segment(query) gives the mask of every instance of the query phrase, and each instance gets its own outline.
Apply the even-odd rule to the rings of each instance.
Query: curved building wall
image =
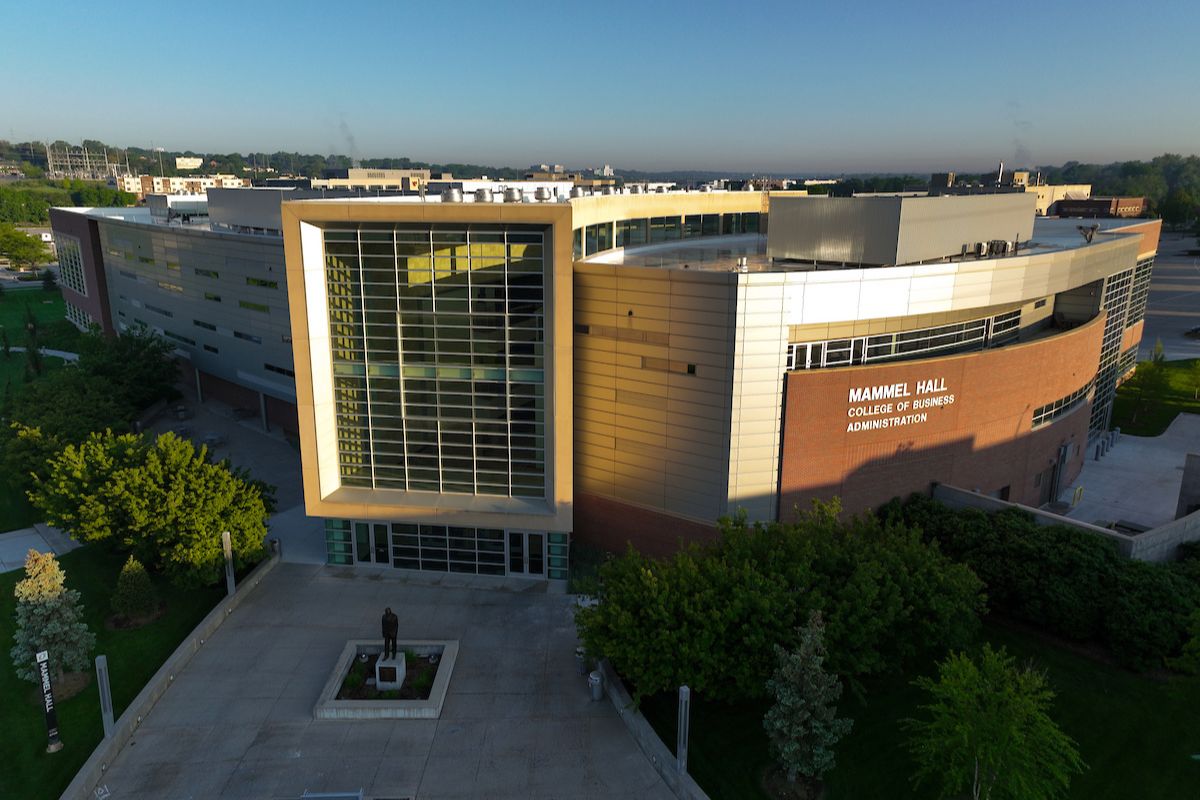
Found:
[[[881,365],[787,373],[780,494],[780,517],[789,518],[815,498],[841,497],[847,511],[861,511],[940,482],[993,494],[1036,507],[1048,499],[1054,485],[1064,485],[1079,472],[1086,447],[1090,402],[1084,399],[1035,429],[1034,412],[1074,395],[1095,380],[1104,328],[1104,315],[1074,329],[1026,343],[975,353]]]

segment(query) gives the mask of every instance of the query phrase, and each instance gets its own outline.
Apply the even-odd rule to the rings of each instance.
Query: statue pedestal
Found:
[[[400,653],[394,658],[378,658],[375,663],[375,670],[376,688],[381,691],[390,690],[399,690],[404,680],[406,672],[406,666],[404,654]]]

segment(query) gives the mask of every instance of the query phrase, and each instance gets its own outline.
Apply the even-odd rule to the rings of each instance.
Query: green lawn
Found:
[[[1070,797],[1091,800],[1143,798],[1192,798],[1200,796],[1200,763],[1189,758],[1200,751],[1200,677],[1157,680],[1103,664],[1030,634],[986,623],[983,637],[995,645],[1003,645],[1022,662],[1030,660],[1046,670],[1057,695],[1052,714],[1064,730],[1076,740],[1089,771],[1073,780]],[[846,693],[841,711],[855,719],[853,732],[838,746],[838,767],[827,776],[827,800],[922,800],[935,797],[931,786],[915,791],[909,780],[912,770],[900,721],[916,715],[923,693],[911,686],[912,675],[871,682],[867,687],[865,703]],[[722,798],[765,798],[757,782],[769,759],[761,721],[765,703],[739,709],[693,701],[688,770],[714,800]],[[642,710],[670,748],[674,750],[676,698],[662,696],[644,700]]]
[[[64,750],[54,755],[45,754],[46,732],[39,694],[33,684],[17,680],[8,655],[14,628],[14,584],[23,577],[23,570],[0,575],[0,641],[3,645],[0,671],[0,797],[33,800],[58,798],[103,736],[97,688],[94,682],[77,696],[58,705],[58,719]],[[69,586],[82,592],[86,620],[98,639],[95,654],[106,654],[110,669],[115,716],[119,716],[161,664],[224,594],[221,588],[178,590],[162,581],[155,580],[168,611],[161,619],[134,631],[106,631],[103,620],[110,612],[108,599],[124,559],[91,544],[60,558]]]
[[[0,328],[6,330],[11,346],[25,346],[25,310],[27,305],[41,325],[39,342],[43,347],[74,352],[81,334],[65,317],[65,303],[58,289],[48,292],[38,289],[6,289],[0,299]]]
[[[1200,413],[1200,400],[1196,396],[1200,381],[1200,372],[1196,366],[1198,360],[1163,361],[1167,382],[1160,393],[1144,394],[1138,389],[1135,382],[1128,382],[1118,388],[1113,410],[1112,426],[1121,428],[1122,432],[1142,436],[1157,436],[1163,432],[1180,412]],[[1138,367],[1139,371],[1145,369],[1148,362],[1142,362]]]

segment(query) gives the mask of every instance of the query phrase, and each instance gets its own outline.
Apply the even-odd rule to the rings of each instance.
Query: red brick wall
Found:
[[[641,553],[654,556],[666,556],[677,551],[681,542],[703,542],[715,539],[718,534],[715,527],[594,495],[576,493],[574,497],[573,516],[574,520],[573,539],[619,553],[625,550],[628,542],[632,542]]]
[[[1064,483],[1079,473],[1085,453],[1089,407],[1087,403],[1037,431],[1031,431],[1033,409],[1068,395],[1095,377],[1103,329],[1102,316],[1078,328],[1029,343],[981,352],[895,364],[794,372],[787,374],[781,478],[780,518],[792,519],[795,506],[807,506],[811,499],[840,496],[847,511],[870,509],[896,496],[928,490],[933,481],[990,493],[1008,486],[1010,501],[1038,505],[1040,490],[1034,481],[1055,462],[1060,444],[1073,445]],[[849,403],[850,388],[906,383],[912,395],[892,402],[906,402],[942,395],[954,395],[953,404],[860,417],[848,417],[849,409],[886,405],[889,400]],[[847,431],[849,422],[924,413],[925,421],[874,430]],[[916,384],[930,379],[945,381],[945,391],[919,395]]]

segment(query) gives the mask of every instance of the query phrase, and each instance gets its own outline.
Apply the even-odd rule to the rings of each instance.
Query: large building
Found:
[[[1034,505],[1047,502],[1079,471],[1090,437],[1108,428],[1115,385],[1134,365],[1159,230],[1158,221],[1099,220],[1097,232],[1069,220],[1036,219],[1033,192],[947,196],[808,197],[784,192],[609,193],[569,198],[547,193],[475,194],[452,190],[445,195],[307,199],[288,193],[226,192],[263,205],[258,211],[212,196],[204,229],[112,218],[116,211],[55,211],[55,231],[80,238],[83,257],[103,264],[108,297],[87,309],[99,321],[105,303],[173,334],[184,321],[196,328],[180,346],[199,370],[244,390],[267,394],[259,361],[269,334],[290,348],[277,383],[291,388],[303,462],[306,511],[323,519],[330,563],[564,579],[572,540],[665,553],[684,540],[712,537],[718,517],[743,511],[753,520],[787,519],[811,499],[838,496],[854,511],[942,482]],[[216,332],[199,326],[208,291],[222,296]],[[240,370],[201,361],[210,339]],[[152,301],[175,315],[162,321],[145,312]],[[253,305],[260,288],[269,296],[265,318]],[[147,237],[150,250],[120,244]],[[277,282],[270,291],[247,278]]]
[[[140,200],[151,194],[202,194],[211,188],[235,188],[250,187],[250,179],[224,174],[196,176],[170,176],[164,177],[147,175],[125,176],[117,178],[118,188],[122,191],[133,194]]]

